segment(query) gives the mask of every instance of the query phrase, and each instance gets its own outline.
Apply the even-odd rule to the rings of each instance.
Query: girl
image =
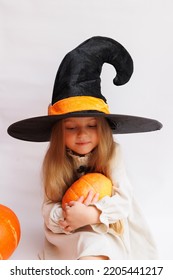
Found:
[[[127,177],[119,144],[114,142],[112,133],[131,133],[152,131],[160,129],[162,125],[158,121],[139,117],[122,115],[110,114],[106,100],[100,91],[100,78],[101,68],[104,62],[108,62],[114,66],[117,72],[114,82],[117,85],[125,84],[131,77],[133,70],[133,62],[129,54],[122,45],[112,39],[103,37],[94,37],[86,41],[66,55],[59,68],[55,81],[53,92],[52,103],[49,107],[47,116],[37,117],[17,122],[11,125],[8,130],[10,135],[19,139],[30,141],[51,141],[43,163],[44,202],[42,207],[45,227],[45,243],[43,252],[39,254],[41,259],[79,260],[84,259],[154,259],[158,257],[154,242],[147,225],[135,200],[132,188]],[[113,186],[111,197],[106,196],[98,201],[98,195],[89,191],[86,200],[82,196],[76,201],[70,201],[62,210],[61,201],[65,192],[79,177],[88,172],[99,172],[111,179]]]
[[[87,172],[99,172],[105,175],[111,179],[111,172],[110,161],[114,155],[116,146],[113,140],[112,132],[108,123],[104,118],[83,117],[81,118],[68,118],[63,121],[59,121],[52,130],[50,145],[44,160],[44,182],[46,198],[43,207],[43,214],[45,222],[45,228],[47,240],[54,244],[55,253],[54,257],[60,259],[108,259],[110,254],[114,257],[114,252],[111,253],[111,248],[116,242],[122,250],[117,257],[123,258],[124,247],[122,242],[114,241],[110,234],[106,235],[104,234],[107,229],[107,219],[111,219],[112,213],[110,208],[110,217],[104,218],[103,213],[101,216],[101,208],[94,205],[98,200],[98,194],[94,195],[91,190],[85,200],[81,196],[78,201],[69,203],[63,211],[61,205],[62,196],[69,186],[78,178],[86,172],[80,167],[84,167]],[[71,246],[71,236],[67,235],[72,232],[76,247]],[[48,254],[48,248],[43,256],[47,259],[52,258]],[[101,230],[101,220],[105,221],[105,229]],[[108,242],[108,246],[103,250],[101,246]],[[58,238],[56,233],[66,233],[66,235],[61,235]],[[89,236],[89,240],[87,242],[87,236]],[[78,246],[78,240],[80,240],[80,244]],[[99,236],[96,232],[100,232]]]

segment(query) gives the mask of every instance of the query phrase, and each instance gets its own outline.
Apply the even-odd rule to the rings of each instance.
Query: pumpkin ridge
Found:
[[[91,190],[92,188],[94,192],[96,192],[95,189],[91,183],[86,180],[87,179],[82,178],[82,182],[83,181],[88,185]]]
[[[6,217],[1,217],[1,218],[0,222],[1,221],[6,225],[10,232],[10,234],[14,239],[15,247],[17,247],[20,237],[20,230],[18,234],[17,233],[17,229],[15,229],[15,226],[17,221],[17,217],[14,214],[9,216],[11,217],[8,219],[8,220],[4,218]],[[6,215],[6,213],[11,214],[10,211],[8,211],[5,213]],[[10,220],[10,218],[14,219],[13,220],[13,225],[12,222]],[[19,239],[18,237],[17,235],[19,235]]]
[[[7,221],[7,222],[11,230],[12,234],[14,238],[15,243],[15,247],[17,247],[18,243],[17,233],[14,226],[12,224],[10,220]]]
[[[74,188],[70,188],[69,191],[71,191],[73,194],[74,195],[77,197],[77,195],[73,189]]]

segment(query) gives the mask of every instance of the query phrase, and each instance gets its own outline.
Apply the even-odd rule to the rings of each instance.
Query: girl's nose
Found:
[[[79,128],[78,131],[78,136],[82,136],[87,134],[87,130],[84,128]]]

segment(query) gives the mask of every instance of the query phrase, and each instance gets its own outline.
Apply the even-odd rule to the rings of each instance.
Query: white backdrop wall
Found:
[[[172,259],[173,239],[173,221],[172,217],[173,209],[172,197],[173,179],[172,180],[173,166],[172,162],[173,154],[172,143],[173,139],[172,122],[173,118],[172,99],[173,39],[172,34],[173,18],[172,14],[173,4],[171,0],[75,0],[71,1],[63,0],[0,0],[0,152],[0,203],[10,207],[17,215],[21,224],[22,235],[19,246],[10,259],[37,259],[37,253],[42,246],[43,238],[43,221],[41,215],[42,192],[41,187],[41,165],[48,143],[33,143],[21,141],[9,137],[6,131],[8,126],[15,121],[30,117],[47,114],[47,107],[51,100],[52,90],[56,72],[61,61],[66,53],[88,38],[97,35],[111,37],[123,44],[133,57],[135,67],[133,75],[129,83],[121,87],[115,87],[112,82],[115,73],[113,67],[105,65],[102,72],[102,91],[107,100],[112,113],[136,115],[157,119],[163,123],[163,127],[161,131],[143,134],[125,135],[116,135],[116,140],[122,144],[128,173],[144,213],[149,223],[157,244],[161,259]]]

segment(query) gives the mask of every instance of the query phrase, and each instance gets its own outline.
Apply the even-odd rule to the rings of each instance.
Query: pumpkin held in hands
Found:
[[[62,199],[62,207],[64,207],[65,203],[69,203],[71,201],[76,201],[79,197],[84,196],[84,200],[87,196],[89,191],[92,190],[94,194],[99,193],[99,200],[105,196],[111,196],[112,190],[112,184],[111,180],[107,178],[107,177],[100,173],[89,173],[82,176],[69,187],[64,195]]]
[[[20,238],[20,224],[18,219],[14,212],[9,208],[1,204],[0,205],[0,258],[1,260],[5,260],[9,258],[12,254],[18,245]]]

